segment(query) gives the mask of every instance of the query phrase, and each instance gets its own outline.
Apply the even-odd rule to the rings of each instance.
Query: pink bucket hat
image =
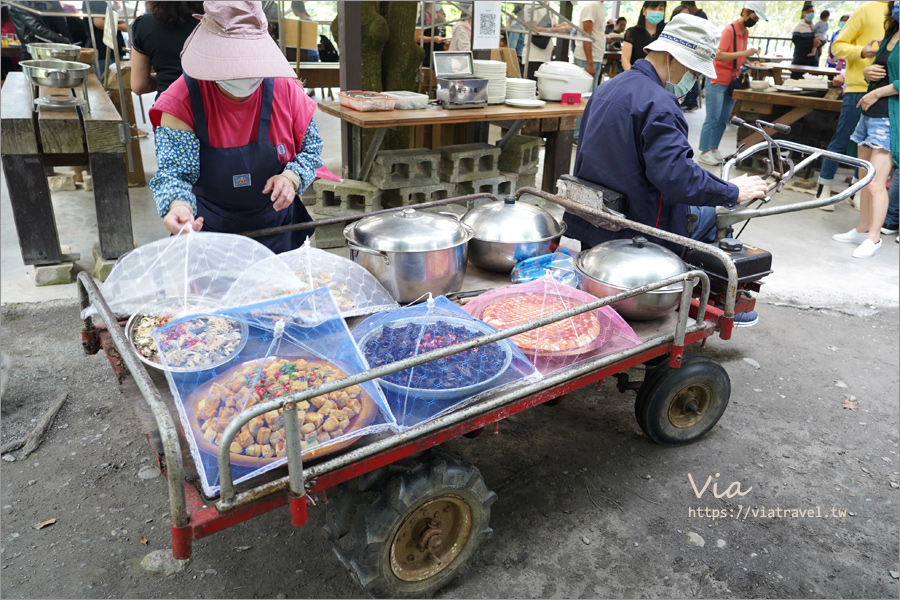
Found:
[[[187,40],[181,54],[182,66],[185,73],[198,80],[217,81],[251,78],[295,78],[296,74],[268,32],[268,23],[260,2],[244,1],[239,2],[207,1],[204,5],[205,12],[196,28]]]

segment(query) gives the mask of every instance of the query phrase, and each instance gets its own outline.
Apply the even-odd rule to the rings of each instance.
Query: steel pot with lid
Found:
[[[689,270],[683,261],[673,252],[659,245],[650,242],[639,236],[632,239],[614,240],[600,244],[589,250],[579,253],[574,260],[575,269],[582,275],[582,289],[601,299],[666,278],[684,273]],[[661,317],[676,309],[679,304],[684,283],[676,283],[671,285],[644,293],[618,302],[612,305],[624,318],[634,320],[648,320]]]
[[[469,244],[469,257],[472,262],[483,269],[500,273],[510,273],[519,261],[549,253],[551,245],[558,242],[566,230],[566,223],[558,221],[547,211],[537,206],[517,201],[515,197],[510,195],[500,202],[492,202],[471,210],[461,220],[471,227],[474,235]]]
[[[437,296],[461,289],[466,270],[468,243],[474,233],[452,213],[430,213],[407,208],[396,212],[366,217],[347,226],[343,233],[349,244],[351,259],[367,269],[389,292],[394,299],[402,303],[411,302],[428,293]]]

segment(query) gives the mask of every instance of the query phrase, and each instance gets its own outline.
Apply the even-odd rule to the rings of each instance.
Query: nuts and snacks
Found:
[[[171,367],[192,369],[211,365],[237,352],[245,338],[240,323],[234,320],[219,316],[210,315],[197,317],[169,327],[159,335],[162,344],[166,364]]]
[[[225,428],[244,408],[347,376],[342,370],[327,362],[301,359],[269,359],[262,365],[257,361],[243,364],[215,379],[197,403],[194,417],[201,438],[217,448]],[[357,385],[298,403],[298,415],[300,423],[301,450],[326,443],[354,429],[366,407],[373,400]],[[253,418],[240,429],[230,446],[230,453],[262,459],[276,459],[286,456],[286,445],[283,410],[278,409]]]

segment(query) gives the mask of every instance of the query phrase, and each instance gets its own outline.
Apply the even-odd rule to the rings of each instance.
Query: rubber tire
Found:
[[[714,427],[726,410],[730,397],[731,390],[730,379],[726,370],[716,361],[704,355],[685,352],[680,369],[671,368],[667,363],[660,364],[650,372],[639,390],[635,403],[635,414],[637,422],[647,437],[659,444],[683,444],[696,441]],[[696,424],[688,428],[677,428],[670,423],[668,416],[669,406],[678,393],[688,385],[704,384],[711,390],[711,404],[704,417]]]
[[[449,452],[437,450],[424,463],[379,485],[376,497],[368,503],[358,505],[349,531],[339,542],[337,551],[339,556],[345,547],[346,565],[368,595],[374,598],[428,598],[458,576],[463,576],[468,570],[468,562],[482,541],[491,536],[493,530],[489,526],[490,508],[498,496],[487,488],[481,475],[475,467]],[[424,502],[447,493],[451,493],[464,499],[472,512],[472,524],[469,536],[462,550],[446,568],[430,578],[416,582],[403,581],[394,574],[390,565],[390,553],[391,541],[406,517]]]

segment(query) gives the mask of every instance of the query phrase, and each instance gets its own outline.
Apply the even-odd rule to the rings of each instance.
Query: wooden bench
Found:
[[[332,88],[340,87],[340,63],[334,62],[308,62],[304,63],[298,63],[296,70],[298,78],[304,81],[304,88],[309,89],[322,88],[324,97],[326,89],[328,94],[332,99],[334,98]]]
[[[50,109],[33,112],[29,84],[23,72],[8,74],[0,95],[0,129],[3,141],[0,153],[23,260],[26,265],[48,265],[63,262],[47,177],[47,169],[54,166],[89,165],[93,182],[93,193],[97,214],[100,254],[103,259],[112,260],[133,249],[133,239],[125,154],[125,137],[120,116],[98,80],[92,73],[89,77],[88,92],[91,113],[74,108]],[[41,89],[41,95],[66,93],[67,90]]]

